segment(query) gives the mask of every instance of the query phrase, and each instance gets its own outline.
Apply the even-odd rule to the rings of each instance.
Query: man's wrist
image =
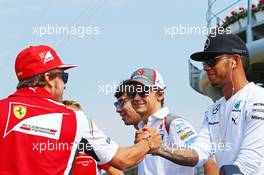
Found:
[[[146,143],[149,149],[150,152],[151,148],[151,144],[149,136],[148,138],[145,138],[141,140],[145,142],[143,143]]]
[[[151,154],[155,155],[162,155],[163,151],[164,153],[167,148],[166,146],[162,144],[161,146],[160,144],[160,146],[156,151]]]

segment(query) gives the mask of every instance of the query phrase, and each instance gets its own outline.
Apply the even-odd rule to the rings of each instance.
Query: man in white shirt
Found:
[[[192,147],[188,149],[174,149],[173,151],[162,146],[156,152],[156,149],[153,153],[166,158],[178,164],[192,166],[201,166],[209,159],[212,154],[215,154],[217,162],[219,168],[224,165],[236,165],[244,175],[264,175],[264,134],[262,134],[264,129],[264,89],[258,86],[253,83],[249,83],[246,78],[245,73],[249,65],[249,57],[248,50],[244,42],[237,35],[223,33],[219,33],[215,36],[209,36],[205,44],[204,51],[192,54],[191,59],[203,62],[204,68],[212,85],[222,89],[224,96],[214,104],[210,106],[205,114],[203,125]]]
[[[155,128],[159,129],[163,144],[173,146],[185,146],[191,144],[196,137],[196,133],[192,126],[185,120],[181,117],[177,117],[170,113],[169,109],[163,106],[164,102],[164,93],[165,85],[163,79],[161,75],[157,70],[147,68],[143,68],[134,72],[129,80],[125,81],[124,83],[128,87],[127,94],[132,103],[132,105],[136,112],[140,114],[142,118],[138,125],[138,128],[141,129],[146,125]],[[170,174],[189,175],[194,174],[194,168],[177,165],[170,161],[158,156],[146,155],[143,161],[139,164],[138,171],[138,175],[166,175]]]

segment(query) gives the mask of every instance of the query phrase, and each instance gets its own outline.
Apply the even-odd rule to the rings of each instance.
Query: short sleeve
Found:
[[[77,121],[77,129],[78,129],[76,137],[81,138],[86,138],[89,143],[95,152],[95,153],[99,160],[99,164],[103,164],[108,162],[113,158],[117,151],[118,147],[118,145],[110,138],[103,133],[92,120],[87,117],[83,112],[79,111],[77,113],[76,111]]]

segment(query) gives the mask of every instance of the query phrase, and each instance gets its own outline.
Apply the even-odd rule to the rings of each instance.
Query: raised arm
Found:
[[[149,132],[145,138],[141,139],[142,140],[132,146],[123,148],[118,148],[118,149],[115,155],[111,161],[110,160],[109,164],[119,169],[125,169],[136,165],[143,160],[144,156],[152,149],[155,150],[159,148],[162,142],[159,131],[157,129],[151,128],[150,127]]]

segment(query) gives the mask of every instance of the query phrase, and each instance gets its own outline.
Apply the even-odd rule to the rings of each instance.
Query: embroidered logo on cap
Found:
[[[144,74],[144,70],[142,69],[141,69],[136,72],[140,75],[143,75]]]
[[[207,39],[204,46],[204,50],[205,50],[209,47],[210,43],[210,39],[208,37]]]
[[[51,53],[50,51],[45,51],[47,52],[43,52],[39,53],[39,55],[42,60],[44,64],[45,66],[46,64],[46,63],[54,59],[54,58]]]

